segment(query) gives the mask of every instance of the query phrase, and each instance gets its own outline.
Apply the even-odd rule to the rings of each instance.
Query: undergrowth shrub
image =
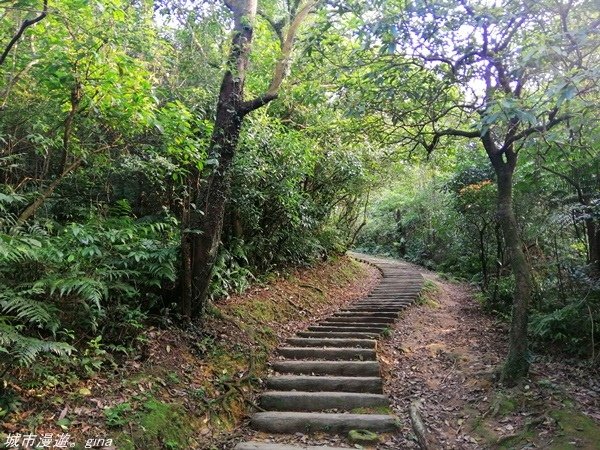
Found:
[[[357,244],[358,250],[401,257],[432,269],[450,274],[480,288],[478,299],[484,309],[508,324],[511,319],[515,283],[501,230],[496,217],[496,186],[490,168],[485,164],[464,167],[445,179],[434,172],[417,167],[406,172],[406,176],[374,198],[369,208],[369,221],[359,234]],[[592,222],[596,228],[600,215],[594,213],[596,203],[590,200],[588,205],[581,205],[578,198],[562,193],[553,179],[547,187],[546,198],[539,198],[521,174],[516,180],[514,201],[523,247],[532,268],[534,291],[530,307],[530,334],[533,349],[589,358],[597,363],[600,359],[600,282],[588,255],[590,242],[586,241],[585,232]]]
[[[161,289],[175,285],[177,271],[177,222],[168,217],[155,221],[137,220],[123,212],[127,205],[121,205],[118,215],[103,215],[93,210],[85,223],[70,223],[63,226],[51,221],[37,223],[26,228],[17,225],[14,220],[5,220],[0,231],[0,353],[2,364],[6,367],[16,364],[29,365],[42,353],[70,354],[73,342],[103,336],[103,343],[125,349],[132,344],[142,328],[147,312],[161,301]],[[70,337],[71,342],[58,341],[57,337],[63,329],[75,330],[61,335]]]
[[[532,312],[530,323],[530,332],[538,346],[551,346],[557,350],[573,355],[590,358],[595,364],[599,361],[598,346],[600,338],[600,282],[585,275],[582,269],[571,271],[569,281],[572,285],[566,296],[558,295],[559,289],[548,290],[547,294],[543,296]]]

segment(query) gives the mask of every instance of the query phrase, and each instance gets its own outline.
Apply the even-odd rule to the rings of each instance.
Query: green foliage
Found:
[[[21,333],[22,327],[10,325],[8,316],[0,316],[0,359],[2,371],[10,369],[14,363],[25,366],[33,363],[38,356],[42,354],[53,353],[60,356],[70,355],[73,350],[72,346],[65,343],[44,340],[24,335]]]
[[[451,259],[460,244],[457,229],[460,225],[460,218],[452,207],[452,196],[442,189],[431,170],[425,167],[412,170],[408,169],[404,171],[401,182],[397,182],[395,188],[384,191],[381,196],[372,203],[370,216],[374,218],[362,230],[357,241],[357,248],[372,252],[404,257],[429,267],[444,268],[458,262]]]
[[[127,424],[129,420],[128,416],[132,409],[130,402],[124,402],[111,407],[104,409],[105,420],[108,427],[119,427],[123,426]]]
[[[223,297],[235,292],[240,293],[244,291],[250,284],[254,277],[252,273],[247,267],[248,261],[243,243],[238,241],[232,245],[232,248],[224,248],[219,254],[214,267],[214,274],[211,286],[211,297]]]
[[[12,359],[28,366],[41,353],[71,354],[72,346],[51,341],[62,327],[77,329],[79,333],[92,334],[101,331],[108,343],[125,343],[129,345],[141,329],[144,313],[156,305],[160,288],[174,283],[177,275],[177,251],[172,239],[177,236],[176,223],[172,221],[150,222],[137,222],[129,216],[105,217],[94,213],[85,224],[72,223],[62,227],[49,223],[44,227],[31,231],[14,228],[5,229],[1,235],[2,249],[0,264],[0,322],[4,331],[0,347],[8,365]],[[83,366],[94,366],[93,358],[98,358],[100,349],[96,344],[96,350],[90,355],[91,347],[83,352]],[[109,318],[120,311],[123,321],[114,321]]]
[[[273,117],[256,115],[249,120],[249,126],[243,134],[232,175],[233,182],[230,214],[225,223],[224,247],[217,261],[212,292],[214,296],[223,295],[226,291],[243,291],[253,277],[283,266],[308,264],[316,258],[344,251],[348,238],[361,207],[361,196],[366,185],[366,161],[351,148],[326,144],[321,133],[302,133]]]
[[[495,217],[496,193],[492,175],[475,161],[470,167],[460,160],[455,167],[448,165],[448,171],[435,173],[427,166],[404,172],[402,181],[378,194],[370,207],[369,221],[358,236],[357,248],[371,252],[400,256],[475,283],[480,287],[482,306],[505,321],[510,321],[515,284]],[[534,348],[539,350],[551,348],[573,355],[597,358],[597,344],[600,338],[598,323],[599,319],[598,282],[586,262],[588,245],[581,239],[585,225],[598,220],[593,213],[593,201],[589,207],[571,199],[568,185],[555,176],[542,178],[535,191],[531,189],[530,180],[540,176],[527,158],[524,163],[526,174],[517,180],[515,207],[536,276],[536,293],[531,308],[530,334],[534,341]],[[563,171],[573,163],[568,160],[556,161],[553,168]],[[587,183],[584,171],[578,182]]]
[[[86,376],[90,376],[99,371],[104,363],[106,359],[107,352],[102,347],[102,342],[101,344],[102,337],[98,335],[98,337],[91,339],[85,347],[77,361],[78,366],[82,368]]]
[[[600,301],[600,291],[596,291],[585,298],[570,298],[560,303],[551,301],[545,302],[541,309],[536,311],[532,314],[530,329],[532,335],[542,344],[550,344],[558,348],[566,350],[570,353],[584,358],[595,354],[592,345],[600,336],[596,325],[600,319],[599,309]]]

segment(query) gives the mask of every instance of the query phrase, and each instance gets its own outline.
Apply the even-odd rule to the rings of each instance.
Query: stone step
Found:
[[[376,287],[366,295],[371,295],[375,293],[382,294],[412,294],[420,289],[421,287],[413,285],[409,285],[401,281],[399,283],[381,284]]]
[[[310,359],[333,360],[376,360],[376,354],[373,349],[355,348],[332,348],[293,347],[282,347],[277,350],[278,354],[287,358],[294,359]]]
[[[386,299],[376,298],[372,298],[364,299],[358,302],[354,303],[355,304],[360,304],[364,303],[373,304],[398,303],[411,303],[416,300],[415,299],[414,297],[408,298],[403,297],[401,298],[391,298],[391,297]]]
[[[417,293],[421,290],[421,286],[407,285],[401,282],[399,285],[381,285],[373,290],[367,295],[378,294],[391,294],[396,295],[409,294],[413,294]]]
[[[333,326],[317,325],[308,327],[308,331],[333,332],[362,332],[379,333],[388,328],[387,326],[379,327],[355,327],[349,326],[345,327],[339,326]]]
[[[365,299],[355,303],[353,304],[361,304],[365,303],[370,304],[375,304],[396,303],[410,303],[414,302],[416,298],[414,297],[408,298],[404,297],[400,298],[391,298],[391,297],[387,299],[375,298],[373,298]]]
[[[402,280],[398,282],[388,283],[381,283],[371,291],[370,291],[368,295],[375,293],[394,294],[406,294],[404,293],[412,294],[419,291],[421,287],[417,285],[413,284],[408,284]]]
[[[368,306],[370,307],[374,306],[383,307],[392,307],[405,306],[415,303],[412,301],[401,300],[403,301],[392,301],[380,302],[370,301],[358,302],[351,306],[358,307]]]
[[[259,412],[251,416],[251,425],[254,429],[270,433],[285,433],[292,434],[297,432],[306,433],[319,431],[334,434],[345,434],[352,430],[360,429],[375,432],[392,432],[398,430],[397,419],[391,415],[363,414],[314,413],[306,412]]]
[[[394,319],[398,318],[399,314],[395,312],[391,313],[381,312],[375,312],[353,311],[349,311],[339,311],[334,313],[333,317],[352,317],[356,316],[363,317],[369,317],[373,316],[378,317],[386,317]]]
[[[415,296],[398,296],[382,297],[376,296],[378,297],[366,297],[358,301],[361,302],[391,302],[412,301],[417,297]]]
[[[343,311],[347,311],[352,310],[350,311],[358,310],[366,308],[378,308],[384,313],[386,309],[403,308],[409,306],[414,302],[408,302],[404,301],[400,302],[388,304],[364,303],[358,303],[349,307],[346,307],[340,310]]]
[[[420,287],[414,288],[403,288],[405,287],[400,288],[390,287],[391,288],[376,289],[370,292],[366,297],[381,296],[412,296],[420,294],[421,289]]]
[[[384,407],[389,405],[387,397],[381,394],[354,393],[348,392],[316,392],[282,391],[267,391],[260,398],[260,406],[266,410],[273,411],[322,411],[334,409],[344,411],[350,411],[357,408],[369,408]]]
[[[393,322],[389,322],[385,323],[381,322],[367,322],[360,320],[355,320],[351,322],[345,322],[332,321],[327,319],[312,326],[320,325],[321,326],[328,326],[349,327],[360,326],[358,327],[373,328],[390,327]]]
[[[355,305],[355,309],[368,308],[378,308],[383,309],[387,308],[391,309],[398,308],[404,308],[410,306],[410,304],[408,303],[391,304],[372,304],[364,303],[366,304]]]
[[[412,303],[410,302],[402,301],[400,302],[363,302],[357,303],[353,306],[357,307],[361,307],[365,306],[372,307],[397,307],[406,306]]]
[[[384,291],[389,291],[393,289],[397,290],[398,292],[409,291],[413,291],[421,288],[421,284],[411,283],[406,280],[401,279],[399,280],[393,280],[389,279],[382,282],[374,288],[371,292]]]
[[[352,376],[371,377],[380,375],[380,370],[378,362],[374,361],[278,361],[273,363],[273,369],[277,372],[282,374],[325,375]]]
[[[406,293],[411,293],[418,292],[422,287],[413,283],[407,283],[401,280],[402,281],[390,283],[382,283],[378,286],[372,291],[369,293],[397,293],[401,294]]]
[[[276,443],[270,443],[258,442],[255,441],[251,442],[238,443],[233,450],[350,450],[346,447],[340,447],[318,446],[307,446],[303,445],[299,446]]]
[[[366,297],[364,298],[367,299],[379,299],[383,300],[392,299],[412,299],[418,296],[418,292],[414,292],[416,293],[405,293],[407,294],[400,293],[388,294],[376,293],[372,293]]]
[[[344,323],[348,322],[375,323],[392,323],[396,320],[394,318],[382,316],[366,316],[338,316],[330,317],[325,320],[328,322],[337,322]]]
[[[366,322],[360,321],[346,322],[342,322],[332,321],[328,319],[317,324],[323,326],[346,327],[373,328],[373,327],[380,328],[390,328],[390,322],[386,323],[374,322]]]
[[[411,305],[414,302],[399,302],[395,303],[378,304],[374,303],[362,303],[356,304],[351,307],[345,308],[341,311],[355,310],[359,310],[367,308],[371,308],[375,311],[380,310],[383,312],[386,312],[386,309],[394,310],[396,308],[405,308]],[[375,310],[374,308],[379,308]]]
[[[381,284],[388,283],[393,283],[399,280],[403,280],[408,282],[412,280],[412,283],[423,283],[423,278],[416,274],[412,274],[408,273],[402,269],[394,268],[384,268],[384,277]],[[392,276],[386,276],[388,275],[394,275]]]
[[[306,331],[302,331],[297,333],[298,337],[309,338],[323,338],[327,339],[344,338],[374,339],[379,337],[380,332],[336,332]]]
[[[380,377],[318,376],[284,375],[267,378],[266,385],[269,389],[281,391],[286,391],[290,390],[314,392],[315,391],[324,391],[331,392],[335,391],[346,392],[382,393],[382,381]]]
[[[366,306],[359,306],[342,310],[341,312],[377,312],[381,311],[382,312],[393,313],[397,314],[404,309],[410,305],[402,305],[400,306],[388,307]]]
[[[366,298],[413,298],[419,295],[420,289],[413,292],[401,292],[397,291],[384,293],[385,292],[371,292]]]
[[[336,338],[301,338],[297,337],[295,338],[289,338],[285,341],[292,346],[297,347],[334,347],[357,348],[376,348],[377,341],[373,339]]]

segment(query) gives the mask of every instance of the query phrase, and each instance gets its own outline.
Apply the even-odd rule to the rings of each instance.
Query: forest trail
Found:
[[[392,408],[400,418],[400,431],[395,449],[419,449],[412,433],[412,425],[407,413],[412,402],[419,401],[431,448],[475,450],[480,449],[600,449],[599,405],[600,382],[593,371],[583,363],[538,355],[527,378],[515,388],[503,387],[498,381],[498,374],[508,349],[507,324],[485,312],[477,298],[477,291],[466,283],[447,279],[442,275],[417,266],[413,266],[425,279],[420,303],[406,310],[389,339],[383,340],[379,351],[384,381],[384,390],[390,399]]]
[[[600,440],[598,408],[600,383],[585,366],[554,359],[536,360],[527,380],[512,389],[498,384],[498,371],[507,352],[507,326],[482,310],[475,291],[468,285],[405,262],[354,255],[380,267],[385,276],[368,296],[341,310],[308,331],[301,331],[279,350],[280,359],[272,365],[276,373],[266,380],[267,390],[260,399],[260,405],[269,411],[256,413],[251,419],[247,442],[237,444],[234,450],[305,450],[354,448],[355,443],[347,438],[350,429],[371,429],[377,441],[357,443],[364,449],[419,449],[408,410],[416,401],[425,426],[429,449],[598,449]],[[347,324],[346,317],[351,317],[365,327],[351,333],[338,331]]]
[[[286,346],[278,348],[279,359],[272,366],[275,373],[266,380],[267,390],[260,398],[260,407],[265,410],[251,415],[251,426],[256,432],[251,441],[238,444],[234,450],[297,450],[317,448],[332,450],[342,448],[327,446],[329,442],[344,444],[346,436],[351,444],[371,445],[380,440],[380,434],[395,433],[398,429],[398,419],[392,414],[388,397],[383,394],[380,364],[377,359],[377,338],[390,332],[401,311],[416,300],[423,284],[423,277],[410,265],[399,261],[362,255],[352,256],[374,265],[382,272],[383,278],[368,296],[341,310],[287,340]],[[317,447],[306,446],[306,436],[310,432]],[[332,434],[341,437],[330,440],[323,434]]]

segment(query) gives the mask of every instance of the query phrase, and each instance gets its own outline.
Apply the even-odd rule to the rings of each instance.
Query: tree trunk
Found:
[[[183,196],[181,212],[181,256],[182,264],[181,289],[181,299],[179,305],[182,316],[189,320],[192,316],[192,243],[191,222],[192,202],[191,197],[193,193],[197,192],[199,172],[197,168],[193,168],[187,179],[187,184]]]
[[[587,238],[588,248],[588,262],[591,266],[593,276],[600,276],[600,229],[594,219],[585,219],[585,225]]]
[[[532,293],[532,280],[530,267],[523,251],[513,207],[512,193],[514,168],[516,164],[516,155],[511,156],[513,160],[504,161],[501,153],[490,156],[497,176],[498,196],[498,217],[505,241],[506,249],[516,283],[513,301],[512,316],[509,339],[509,352],[502,371],[502,380],[507,384],[512,385],[521,378],[527,375],[529,367],[527,330],[528,326],[528,309]]]
[[[277,97],[280,86],[289,66],[291,53],[296,33],[300,25],[310,12],[317,0],[309,0],[301,6],[302,2],[297,2],[285,34],[278,28],[282,54],[276,62],[272,80],[266,92],[250,101],[244,101],[244,83],[248,65],[253,34],[253,27],[257,12],[257,0],[223,0],[234,14],[234,24],[232,44],[227,67],[222,80],[217,107],[217,113],[208,153],[213,160],[217,161],[217,165],[204,181],[197,197],[196,206],[197,210],[192,213],[190,234],[192,286],[188,298],[181,300],[182,305],[191,304],[191,316],[201,317],[204,311],[209,287],[221,237],[226,203],[229,196],[231,181],[230,169],[238,142],[243,119],[246,114],[265,105]]]
[[[489,282],[488,269],[486,250],[485,237],[485,233],[487,226],[485,226],[478,230],[479,244],[479,253],[480,263],[482,274],[482,281],[483,285],[482,287],[483,291],[487,291]]]
[[[197,200],[197,207],[202,211],[193,213],[192,225],[193,231],[191,260],[192,278],[192,289],[191,316],[201,318],[204,312],[214,265],[219,247],[223,226],[225,207],[229,194],[231,181],[230,168],[234,153],[235,143],[229,142],[226,149],[221,146],[221,156],[219,160],[219,167],[204,181]],[[238,129],[235,136],[236,142],[239,135]]]
[[[182,292],[192,298],[182,298],[184,314],[190,313],[192,317],[202,317],[205,307],[213,269],[220,242],[226,202],[230,192],[230,168],[238,142],[244,113],[243,105],[244,82],[248,64],[253,31],[253,25],[256,14],[256,0],[241,0],[229,5],[234,13],[235,22],[232,46],[227,69],[224,75],[220,89],[216,119],[208,153],[212,159],[217,161],[217,165],[203,182],[196,199],[196,211],[192,212],[191,225],[192,231],[189,238],[191,245],[191,292]]]

